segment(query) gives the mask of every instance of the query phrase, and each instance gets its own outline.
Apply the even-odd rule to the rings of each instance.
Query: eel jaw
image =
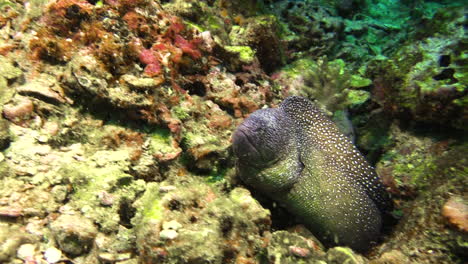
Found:
[[[245,132],[242,128],[243,127],[239,127],[239,128],[235,133],[233,137],[233,150],[235,154],[238,158],[240,160],[243,162],[247,162],[251,161],[253,156],[258,157],[262,156],[261,155],[257,149],[257,147],[252,143],[252,139],[249,138],[249,132]]]
[[[233,150],[235,155],[241,163],[252,167],[259,168],[267,167],[278,162],[281,157],[279,153],[271,151],[267,143],[262,140],[266,126],[259,120],[255,119],[251,119],[243,122],[234,133],[233,138]]]

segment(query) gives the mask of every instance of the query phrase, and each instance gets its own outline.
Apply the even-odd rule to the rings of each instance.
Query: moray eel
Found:
[[[391,207],[391,201],[383,185],[374,170],[347,137],[342,134],[334,123],[310,101],[303,97],[293,96],[284,100],[278,108],[261,109],[253,113],[239,125],[233,136],[233,150],[237,159],[236,163],[237,173],[245,183],[276,201],[304,223],[321,241],[328,244],[348,246],[359,251],[366,251],[380,235],[382,224],[382,214]]]

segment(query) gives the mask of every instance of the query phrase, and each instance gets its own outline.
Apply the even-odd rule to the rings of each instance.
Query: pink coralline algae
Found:
[[[158,75],[161,74],[161,66],[159,62],[158,58],[154,51],[153,51],[149,49],[143,49],[139,55],[139,58],[142,63],[147,65],[145,66],[144,73],[148,76],[153,77]]]
[[[179,35],[175,35],[175,45],[179,47],[184,53],[190,55],[193,59],[197,59],[201,57],[201,53],[196,47],[197,42],[196,40],[188,41],[181,36]]]
[[[150,77],[153,77],[159,75],[161,72],[161,67],[159,63],[160,62],[156,62],[156,63],[149,64],[145,67],[144,72],[144,73]]]
[[[158,60],[156,56],[153,51],[148,49],[143,49],[145,50],[142,50],[139,56],[139,58],[141,62],[147,65],[158,63]]]
[[[5,105],[4,104],[3,112],[3,116],[7,119],[16,124],[21,124],[32,115],[34,108],[33,102],[27,98],[23,98],[15,104],[10,103]]]

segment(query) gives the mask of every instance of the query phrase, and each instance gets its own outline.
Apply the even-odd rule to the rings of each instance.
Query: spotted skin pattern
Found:
[[[272,198],[301,220],[319,239],[331,245],[344,245],[359,251],[365,251],[380,235],[382,224],[382,213],[391,207],[391,201],[381,181],[374,170],[347,137],[341,133],[336,125],[310,101],[302,97],[295,96],[286,98],[278,108],[259,110],[253,113],[238,127],[233,137],[233,149],[237,159],[237,170],[240,177],[246,184]]]

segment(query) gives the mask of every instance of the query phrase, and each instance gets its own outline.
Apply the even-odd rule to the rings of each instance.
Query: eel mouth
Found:
[[[257,132],[252,130],[250,127],[241,125],[234,134],[233,139],[233,149],[234,153],[240,161],[242,163],[253,167],[260,168],[269,166],[269,165],[277,163],[280,158],[278,157],[272,157],[266,154],[262,149],[266,146],[262,146],[260,142],[256,142],[257,137],[255,136]]]
[[[235,133],[233,139],[233,149],[236,156],[241,160],[248,163],[253,160],[258,159],[261,155],[257,148],[256,144],[254,144],[249,134],[250,131],[244,131],[244,129],[249,129],[245,127],[240,127]]]

